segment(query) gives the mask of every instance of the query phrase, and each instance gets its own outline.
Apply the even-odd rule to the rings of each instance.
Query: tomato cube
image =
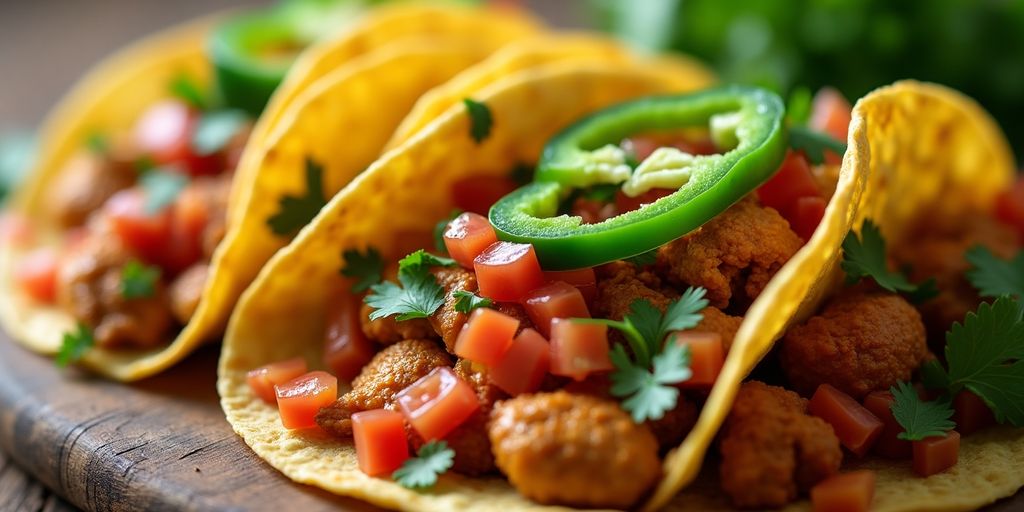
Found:
[[[480,294],[497,301],[518,302],[531,291],[544,284],[544,277],[534,249],[532,245],[500,241],[493,244],[475,258],[474,263]]]
[[[355,378],[374,355],[374,347],[366,337],[361,327],[359,301],[345,290],[337,294],[328,305],[327,324],[325,331],[324,360],[328,367],[339,379],[348,382]]]
[[[871,451],[886,458],[899,459],[909,458],[911,454],[911,441],[899,439],[898,435],[903,432],[903,428],[895,419],[890,409],[895,399],[889,391],[876,391],[867,395],[863,402],[863,406],[883,422],[883,429]]]
[[[136,123],[134,130],[134,139],[139,148],[159,165],[176,165],[196,176],[214,174],[223,170],[223,160],[220,155],[197,155],[192,148],[192,137],[199,120],[199,113],[191,109],[185,103],[175,100],[168,100],[156,103],[146,110]]]
[[[527,328],[518,335],[512,345],[498,363],[489,368],[489,375],[491,382],[504,391],[513,396],[536,391],[540,386],[550,367],[550,346],[546,339],[535,330]]]
[[[806,196],[798,199],[792,211],[792,216],[788,220],[794,232],[806,242],[811,238],[823,218],[827,206],[827,202],[824,198],[817,196]]]
[[[510,178],[503,176],[471,176],[455,182],[452,187],[453,202],[459,209],[486,216],[493,204],[506,195],[518,188],[517,183]]]
[[[812,511],[817,512],[869,512],[875,490],[876,476],[873,471],[865,470],[860,470],[833,476],[815,485],[811,490]]]
[[[919,476],[926,477],[939,473],[956,465],[960,446],[960,434],[955,431],[949,431],[946,436],[935,436],[926,438],[922,440],[913,442],[913,469]]]
[[[336,377],[322,371],[313,371],[275,387],[279,411],[284,427],[288,429],[303,429],[316,427],[315,417],[321,408],[328,406],[335,402],[338,396]]]
[[[146,199],[141,189],[133,188],[118,192],[107,201],[104,208],[114,231],[125,245],[132,249],[150,263],[160,263],[165,256],[164,250],[171,235],[171,210],[167,208],[155,213],[150,213],[145,210]]]
[[[407,420],[422,438],[427,441],[443,438],[467,419],[480,407],[479,400],[472,386],[461,380],[449,367],[438,367],[431,372],[397,394],[395,401]]]
[[[879,419],[850,396],[827,384],[821,384],[809,401],[808,408],[810,413],[823,419],[831,425],[840,441],[847,449],[859,456],[863,456],[872,446],[882,432],[884,425]]]
[[[472,269],[474,265],[474,259],[487,248],[498,241],[496,233],[487,218],[472,212],[467,212],[461,214],[449,223],[443,235],[443,240],[450,256],[465,268]]]
[[[56,252],[49,248],[38,248],[24,255],[17,264],[14,277],[20,288],[30,297],[34,300],[41,303],[50,304],[56,301],[58,258]]]
[[[609,346],[606,325],[582,323],[568,319],[553,319],[551,330],[551,374],[571,377],[578,381],[582,381],[592,373],[610,370],[613,368],[609,355]]]
[[[545,336],[550,336],[551,321],[556,318],[591,318],[586,302],[581,292],[573,286],[564,282],[555,282],[532,291],[524,298],[524,307],[529,317],[540,332]]]
[[[964,389],[956,395],[953,400],[954,412],[953,420],[957,427],[958,432],[962,435],[967,435],[996,424],[996,420],[993,412],[982,399],[972,392]]]
[[[512,344],[520,323],[518,319],[489,308],[479,308],[474,310],[458,335],[454,349],[455,354],[463,358],[489,366],[495,365],[503,356]]]
[[[353,438],[360,470],[370,476],[389,475],[402,466],[410,457],[403,416],[399,412],[379,409],[354,413],[351,418]]]
[[[710,389],[714,384],[724,364],[725,358],[725,352],[720,335],[716,333],[704,332],[686,331],[673,334],[675,343],[688,347],[690,354],[690,367],[692,374],[690,379],[680,384],[681,387],[687,388]]]
[[[275,386],[287,383],[292,380],[307,373],[308,369],[306,361],[301,357],[291,359],[274,363],[249,371],[247,375],[247,381],[250,388],[258,397],[268,404],[275,404],[277,400]]]
[[[762,204],[775,209],[784,217],[788,219],[793,218],[797,202],[802,197],[812,197],[821,195],[817,182],[811,172],[809,164],[802,152],[789,151],[779,169],[772,177],[757,189],[757,194]]]
[[[825,133],[843,143],[847,142],[849,126],[852,120],[852,108],[848,100],[837,89],[826,87],[818,91],[813,100],[811,116],[808,124],[810,128]],[[837,155],[827,150],[825,154],[827,164],[841,164],[842,155]]]
[[[597,295],[596,276],[593,268],[581,269],[564,271],[545,271],[544,276],[546,281],[550,282],[563,281],[579,289],[589,307]]]

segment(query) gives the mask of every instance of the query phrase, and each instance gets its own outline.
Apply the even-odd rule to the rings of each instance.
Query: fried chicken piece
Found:
[[[979,244],[988,248],[997,256],[1005,259],[1014,255],[1021,245],[1017,233],[986,215],[980,213],[967,216],[952,224],[929,222],[924,224],[904,243],[893,246],[892,255],[897,267],[910,266],[910,277],[915,283],[934,278],[940,292],[938,296],[919,306],[927,328],[930,339],[940,345],[944,344],[946,332],[954,322],[962,322],[967,313],[975,310],[983,300],[964,275],[970,266],[965,257],[967,250]]]
[[[449,351],[453,353],[455,343],[459,334],[467,319],[467,314],[456,311],[455,306],[457,299],[454,295],[456,291],[463,290],[475,293],[478,289],[475,274],[461,267],[441,267],[433,269],[433,273],[438,283],[444,290],[444,304],[430,317],[429,322],[436,333],[441,337]]]
[[[110,197],[119,191],[131,187],[136,181],[138,173],[135,169],[135,160],[138,155],[126,138],[112,138],[104,156],[88,150],[83,150],[71,157],[55,177],[48,189],[48,203],[55,219],[61,226],[68,228],[84,225],[92,213],[100,209]]]
[[[224,173],[216,176],[195,178],[182,193],[182,197],[188,196],[191,200],[202,206],[205,213],[206,223],[200,237],[204,258],[208,260],[212,259],[214,252],[226,233],[227,211],[233,173]]]
[[[435,337],[435,331],[427,319],[419,318],[403,321],[399,321],[393,316],[370,320],[369,316],[375,309],[365,303],[361,306],[360,317],[362,331],[367,338],[382,345],[391,345],[403,340],[425,339]]]
[[[322,408],[318,411],[315,417],[315,421],[319,428],[331,435],[341,439],[350,438],[353,436],[351,416],[360,410],[355,410],[349,405],[343,396],[330,405]]]
[[[820,481],[838,472],[842,459],[840,444],[831,426],[819,418],[808,415],[806,411],[807,401],[792,391],[751,380],[741,386],[732,409],[723,426],[720,447],[722,459],[720,470],[722,487],[738,508],[773,508],[785,505]]]
[[[663,312],[675,294],[663,287],[661,279],[652,272],[639,269],[633,264],[623,261],[616,261],[596,268],[597,282],[597,294],[592,307],[594,317],[620,320],[631,312],[631,305],[638,300],[646,300]]]
[[[209,265],[205,263],[199,263],[190,267],[174,278],[169,287],[169,296],[171,310],[177,320],[183,324],[187,324],[198,308],[209,272]]]
[[[724,349],[727,353],[731,347],[736,334],[743,320],[743,317],[729,315],[714,307],[708,306],[701,311],[703,318],[701,322],[692,330],[695,332],[706,332],[715,333],[720,336]]]
[[[858,287],[845,290],[828,304],[820,314],[789,330],[782,341],[780,355],[781,366],[793,388],[804,396],[810,396],[820,384],[827,383],[859,400],[872,391],[888,389],[897,382],[909,380],[914,370],[920,366],[928,355],[925,329],[918,311],[898,294],[871,290]]]
[[[667,244],[658,250],[656,268],[671,283],[683,286],[700,286],[707,289],[707,297],[713,307],[724,309],[731,305],[745,307],[756,298],[775,274],[802,246],[802,241],[790,228],[788,222],[774,209],[760,206],[752,196],[748,196],[711,220],[695,232]]]
[[[657,442],[647,427],[637,424],[613,402],[584,395],[574,395],[562,391],[521,396],[498,403],[493,412],[489,432],[497,465],[521,494],[542,504],[556,504],[586,508],[627,508],[635,504],[654,484],[661,473]]]

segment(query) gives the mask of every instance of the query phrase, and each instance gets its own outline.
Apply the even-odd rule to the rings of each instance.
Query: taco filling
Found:
[[[397,262],[384,262],[373,247],[345,250],[342,272],[354,285],[338,291],[330,306],[324,338],[324,359],[331,372],[310,372],[303,358],[278,362],[249,372],[250,391],[278,409],[285,429],[317,428],[342,441],[353,440],[362,471],[413,488],[429,487],[448,469],[467,475],[503,474],[521,494],[540,503],[590,507],[628,507],[638,504],[661,477],[662,456],[686,437],[716,379],[748,307],[813,233],[836,186],[842,144],[821,133],[825,126],[786,128],[781,99],[760,89],[729,87],[686,96],[641,99],[604,110],[578,122],[547,144],[533,182],[481,208],[480,199],[507,185],[507,178],[456,183],[452,202],[474,209],[438,223],[435,247],[419,249]],[[835,438],[827,422],[806,415],[794,396],[787,426],[801,427],[827,450]],[[836,442],[821,464],[811,451],[800,477],[813,484],[834,473],[842,456]],[[801,130],[829,143],[810,151],[786,149],[786,133]],[[817,105],[841,119],[843,140],[851,109],[844,101]],[[546,222],[561,223],[545,237],[530,230]],[[351,389],[338,397],[338,380],[351,383]],[[680,194],[704,199],[697,203],[678,200]],[[564,243],[589,247],[566,252]]]

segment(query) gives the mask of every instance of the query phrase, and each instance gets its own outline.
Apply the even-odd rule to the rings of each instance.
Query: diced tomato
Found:
[[[980,430],[996,424],[996,420],[993,412],[979,396],[967,390],[963,390],[955,396],[953,401],[954,411],[953,420],[959,433],[963,435],[969,435]]]
[[[49,248],[38,248],[24,255],[18,262],[15,272],[15,279],[22,290],[34,300],[41,303],[53,303],[56,299],[56,290],[58,259],[56,252]]]
[[[450,368],[439,367],[397,394],[395,400],[406,419],[423,439],[428,441],[443,438],[460,425],[479,408],[480,404],[477,396],[473,388],[454,374]]]
[[[597,292],[596,281],[596,276],[593,268],[584,268],[584,269],[561,271],[545,271],[544,276],[546,281],[550,282],[563,281],[579,289],[589,307],[596,296]]]
[[[792,217],[788,219],[794,232],[805,241],[809,241],[823,218],[827,205],[826,200],[819,196],[806,196],[798,199],[792,211]]]
[[[532,245],[500,241],[490,246],[473,260],[480,294],[497,301],[518,302],[531,291],[544,284],[544,276]]]
[[[869,512],[875,490],[876,474],[869,470],[860,470],[833,476],[815,485],[811,490],[812,511],[817,512]]]
[[[522,331],[498,363],[489,368],[489,378],[499,388],[513,396],[536,391],[540,386],[550,367],[550,344],[537,331],[527,328]]]
[[[571,211],[572,215],[581,217],[583,224],[593,224],[602,222],[619,214],[614,204],[605,202],[598,200],[581,197],[576,199],[573,203]]]
[[[291,359],[274,363],[249,371],[247,375],[247,381],[250,388],[258,397],[268,404],[275,404],[277,399],[275,386],[287,383],[307,373],[308,369],[306,361],[301,356]]]
[[[152,157],[155,163],[162,165],[178,165],[193,175],[213,175],[223,170],[223,159],[221,155],[197,155],[192,148],[192,137],[198,123],[199,113],[189,108],[185,103],[175,100],[160,101],[150,107],[139,119],[134,130],[135,141],[143,152]]]
[[[487,218],[473,212],[467,212],[461,214],[449,223],[443,235],[445,245],[451,257],[462,266],[469,269],[473,268],[474,259],[487,248],[498,241],[496,233]]]
[[[995,215],[1002,222],[1012,227],[1019,233],[1021,237],[1024,237],[1024,177],[1019,177],[1015,183],[1010,188],[996,197],[995,208]]]
[[[876,391],[867,395],[863,402],[863,406],[883,422],[883,429],[871,451],[886,458],[899,459],[909,458],[911,454],[911,442],[897,438],[903,430],[892,414],[891,407],[894,401],[892,394],[888,391]]]
[[[802,153],[794,151],[789,151],[779,169],[772,177],[756,190],[762,205],[776,209],[785,218],[792,219],[797,202],[801,197],[820,197],[821,193],[816,181],[811,172],[808,162]]]
[[[809,127],[817,131],[821,131],[842,142],[847,142],[849,128],[852,118],[852,108],[848,100],[836,89],[826,86],[818,91],[813,100],[811,117],[809,121]],[[826,151],[825,156],[827,164],[841,164],[842,155],[837,155],[830,151]]]
[[[720,335],[716,333],[689,331],[674,333],[673,338],[675,343],[689,347],[690,355],[690,367],[692,374],[690,379],[680,384],[681,387],[690,388],[710,389],[714,384],[724,364],[725,358],[725,352]]]
[[[551,321],[556,318],[590,318],[590,314],[585,300],[581,292],[573,286],[567,283],[559,281],[543,286],[532,291],[526,296],[523,303],[526,311],[533,323],[544,336],[550,336]]]
[[[616,209],[618,214],[636,210],[646,204],[652,203],[663,197],[670,195],[677,190],[655,188],[648,191],[636,197],[630,197],[624,194],[621,190],[617,191],[615,199]]]
[[[607,326],[598,324],[588,324],[566,319],[553,319],[551,326],[551,374],[571,377],[578,381],[582,381],[592,373],[611,370],[613,366],[609,357],[609,346],[607,334]]]
[[[458,335],[454,349],[455,354],[463,358],[489,366],[497,364],[512,344],[520,323],[517,319],[493,309],[485,308],[479,308],[474,310]]]
[[[320,409],[334,403],[338,397],[336,377],[322,371],[314,371],[296,378],[286,383],[275,386],[276,396],[282,423],[286,429],[302,429],[316,427],[315,416]]]
[[[913,442],[913,469],[919,476],[926,477],[939,473],[956,465],[960,447],[960,434],[955,431],[949,431],[946,436],[936,436]]]
[[[4,212],[0,214],[0,244],[18,246],[28,245],[32,241],[33,233],[31,224],[25,216],[12,212]]]
[[[515,190],[518,186],[516,182],[510,178],[502,176],[471,176],[455,182],[452,189],[453,201],[456,207],[465,211],[487,216],[491,206],[501,198]]]
[[[117,193],[106,202],[104,209],[109,218],[114,231],[125,244],[151,263],[161,263],[165,258],[164,250],[171,235],[171,210],[166,208],[154,214],[146,213],[144,193],[139,189],[127,189]]]
[[[360,470],[370,476],[389,475],[402,466],[410,456],[402,413],[380,409],[353,413],[351,418],[353,438]]]
[[[858,456],[863,456],[872,446],[883,430],[884,425],[877,417],[850,396],[827,384],[821,384],[809,401],[808,408],[810,413],[823,419],[831,425],[840,441],[845,447]]]
[[[325,338],[324,361],[334,374],[343,381],[348,382],[355,378],[374,355],[374,347],[362,331],[360,317],[360,302],[345,290],[336,295],[328,305]]]

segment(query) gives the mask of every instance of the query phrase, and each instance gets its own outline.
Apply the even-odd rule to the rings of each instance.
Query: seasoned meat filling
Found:
[[[400,322],[396,320],[394,316],[370,320],[369,315],[375,310],[370,306],[363,303],[360,313],[361,326],[364,334],[369,339],[380,344],[389,345],[405,340],[411,340],[431,338],[435,336],[435,332],[427,319],[418,318]]]
[[[110,155],[101,155],[85,150],[72,157],[56,177],[49,190],[49,200],[55,220],[63,227],[70,228],[84,225],[92,213],[100,209],[109,198],[119,191],[131,187],[135,182],[138,175],[134,165],[134,154],[122,144],[110,148]]]
[[[169,289],[170,307],[177,321],[183,324],[187,324],[197,310],[209,273],[209,264],[201,263],[192,266],[177,276],[171,283]]]

